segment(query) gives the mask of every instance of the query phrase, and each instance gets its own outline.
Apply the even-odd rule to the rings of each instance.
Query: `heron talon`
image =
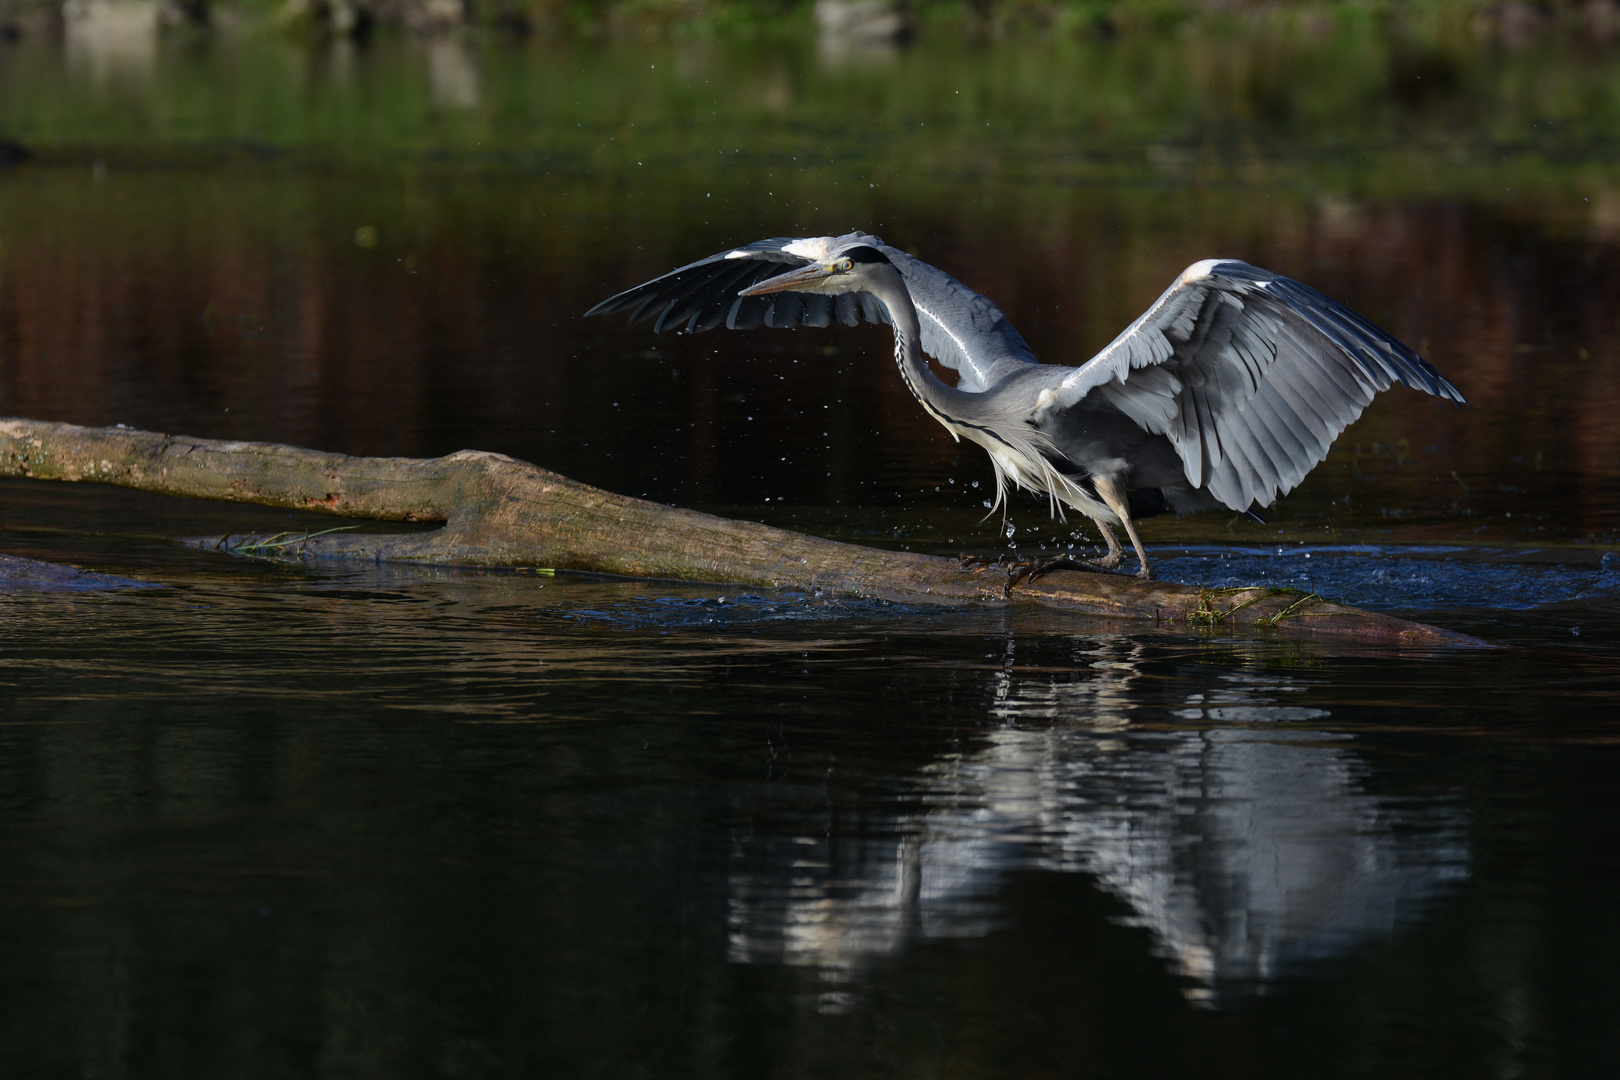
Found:
[[[1066,569],[1080,572],[1110,574],[1116,572],[1099,564],[1064,556],[1060,556],[1043,560],[1034,560],[1016,565],[1009,574],[1004,585],[1004,597],[1010,598],[1012,588],[1021,582],[1032,584],[1038,579],[1055,570]]]

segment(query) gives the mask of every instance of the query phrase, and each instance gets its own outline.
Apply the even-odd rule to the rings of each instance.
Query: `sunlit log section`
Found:
[[[579,570],[631,576],[725,583],[917,602],[1004,604],[999,570],[962,570],[954,559],[874,549],[631,498],[590,487],[528,463],[490,452],[462,451],[435,459],[352,457],[269,443],[208,440],[121,428],[96,428],[15,418],[0,420],[0,476],[101,483],[167,494],[325,512],[342,517],[445,523],[430,534],[388,535],[343,532],[314,536],[297,546],[303,557]],[[1168,629],[1240,629],[1419,646],[1484,644],[1467,636],[1310,597],[1264,589],[1220,591],[1122,576],[1059,572],[1014,591],[1013,601],[1035,602],[1085,615],[1144,621]],[[252,542],[243,536],[226,547]]]

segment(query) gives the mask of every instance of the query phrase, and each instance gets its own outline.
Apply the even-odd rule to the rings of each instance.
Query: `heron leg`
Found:
[[[1091,479],[1100,498],[1116,514],[1123,525],[1139,560],[1140,568],[1137,577],[1143,580],[1153,580],[1153,574],[1150,563],[1131,518],[1124,486],[1111,477],[1094,475]],[[1105,536],[1111,537],[1105,528]]]
[[[1123,550],[1109,525],[1100,519],[1092,519],[1098,529],[1108,548],[1107,554],[1099,559],[1095,560],[1095,564],[1106,569],[1115,569],[1123,559]]]

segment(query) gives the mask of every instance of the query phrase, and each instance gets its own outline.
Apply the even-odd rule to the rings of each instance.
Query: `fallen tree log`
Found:
[[[0,420],[0,476],[109,484],[166,494],[310,510],[351,518],[444,523],[436,531],[412,534],[326,533],[298,541],[303,557],[579,570],[629,576],[711,582],[920,602],[1005,604],[1000,571],[962,569],[954,559],[869,548],[609,493],[501,454],[465,450],[434,459],[352,457],[269,443],[208,440],[115,427],[96,428],[15,418]],[[1013,598],[1087,615],[1140,620],[1171,629],[1230,627],[1418,646],[1485,644],[1467,636],[1293,592],[1264,588],[1219,590],[1112,575],[1058,572],[1016,590]],[[235,543],[207,545],[233,550],[264,540],[240,536]]]
[[[84,591],[149,588],[154,586],[150,583],[17,556],[0,553],[0,592],[59,591]]]

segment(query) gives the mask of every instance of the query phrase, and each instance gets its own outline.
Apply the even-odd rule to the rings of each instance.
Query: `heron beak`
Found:
[[[754,296],[805,288],[820,283],[833,273],[831,266],[821,263],[813,263],[807,266],[772,277],[740,291],[738,296]]]

